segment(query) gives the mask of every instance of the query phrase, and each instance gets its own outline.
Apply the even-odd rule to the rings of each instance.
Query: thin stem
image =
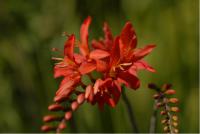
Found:
[[[126,106],[128,113],[129,117],[133,130],[133,132],[138,133],[139,133],[138,127],[137,127],[134,115],[133,111],[131,107],[131,104],[128,99],[125,93],[124,88],[125,87],[121,87],[123,88],[122,95],[122,97]]]
[[[155,133],[156,129],[157,117],[157,109],[156,105],[158,101],[156,99],[154,102],[153,108],[153,112],[151,117],[150,124],[149,133]]]

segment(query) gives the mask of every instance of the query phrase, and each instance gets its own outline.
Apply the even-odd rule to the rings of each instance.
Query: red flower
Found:
[[[107,23],[104,23],[103,31],[105,35],[103,39],[97,40],[93,40],[91,44],[93,49],[89,49],[88,32],[89,27],[91,22],[91,17],[87,17],[84,21],[80,29],[80,41],[76,41],[75,35],[67,35],[67,39],[64,46],[63,58],[52,58],[58,61],[54,67],[54,78],[62,77],[63,78],[56,93],[54,100],[55,104],[50,105],[49,108],[50,111],[64,111],[65,113],[63,117],[59,117],[52,115],[46,116],[44,122],[50,122],[56,120],[61,120],[60,124],[56,127],[52,127],[46,125],[41,128],[45,131],[51,130],[55,130],[59,132],[66,127],[65,122],[72,117],[72,111],[75,111],[86,99],[89,103],[94,104],[98,103],[101,110],[105,103],[112,107],[115,107],[120,97],[121,93],[121,84],[125,84],[126,86],[134,89],[138,89],[140,85],[140,82],[137,75],[138,70],[143,69],[147,70],[151,72],[155,72],[155,70],[151,67],[144,61],[142,59],[152,51],[155,45],[149,45],[141,49],[136,49],[137,43],[137,38],[134,30],[131,23],[127,22],[122,31],[120,35],[114,37]],[[86,85],[80,80],[84,75],[88,75],[93,83]],[[91,74],[94,70],[102,74],[102,78],[94,79]],[[75,42],[76,42],[80,53],[74,53]],[[61,104],[67,101],[71,105],[67,106]],[[81,91],[76,88],[80,86],[85,90]]]

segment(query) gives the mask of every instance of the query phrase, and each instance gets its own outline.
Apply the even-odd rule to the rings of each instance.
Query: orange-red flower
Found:
[[[104,23],[103,32],[104,30],[104,39],[96,40],[92,40],[91,44],[92,48],[91,50],[89,46],[88,35],[88,31],[91,21],[91,17],[87,17],[84,21],[80,29],[80,40],[76,39],[74,34],[70,35],[67,35],[67,39],[64,45],[64,50],[62,58],[52,58],[59,62],[54,65],[54,78],[62,77],[63,78],[56,93],[54,100],[56,104],[50,105],[49,110],[52,111],[56,111],[61,110],[65,112],[65,116],[61,119],[54,116],[46,116],[45,121],[51,121],[55,119],[62,120],[58,126],[56,131],[58,132],[66,127],[64,122],[70,119],[72,115],[72,111],[75,111],[86,99],[89,103],[94,104],[98,103],[99,107],[102,109],[105,103],[112,107],[115,107],[120,97],[121,93],[121,85],[124,84],[128,87],[134,89],[138,89],[140,85],[140,81],[137,75],[138,70],[144,69],[154,73],[156,71],[142,59],[147,55],[154,49],[155,45],[148,45],[140,49],[136,48],[137,44],[137,39],[135,31],[131,23],[127,22],[121,32],[118,36],[114,37],[107,23]],[[86,85],[82,82],[82,78],[87,74],[90,78],[92,83]],[[100,78],[94,79],[91,74],[94,70],[102,74]],[[46,130],[52,130],[56,127],[45,126],[41,129]],[[61,104],[67,101],[70,103],[70,107],[65,107]],[[79,53],[75,53],[74,49],[77,45],[79,49]],[[84,91],[79,91],[77,88],[78,86],[82,87]]]

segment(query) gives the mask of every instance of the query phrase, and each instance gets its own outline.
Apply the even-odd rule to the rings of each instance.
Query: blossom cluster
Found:
[[[60,122],[57,127],[46,125],[42,127],[42,131],[56,130],[58,133],[66,127],[65,122],[71,118],[73,112],[85,101],[94,105],[96,102],[101,110],[104,106],[105,103],[112,107],[115,107],[119,100],[122,90],[121,84],[129,88],[134,89],[138,89],[140,85],[140,81],[137,75],[138,70],[144,69],[152,72],[156,71],[142,59],[151,52],[156,46],[152,44],[148,45],[143,48],[136,48],[137,44],[137,39],[136,34],[131,22],[127,22],[119,35],[113,36],[111,31],[107,23],[104,23],[103,29],[104,33],[104,38],[97,40],[93,39],[91,43],[89,43],[88,38],[88,31],[91,21],[91,17],[87,17],[81,26],[80,31],[80,40],[77,40],[74,34],[67,35],[67,39],[64,45],[64,50],[62,58],[57,58],[53,57],[57,62],[54,67],[54,77],[57,78],[61,77],[62,79],[58,89],[54,98],[54,104],[50,105],[48,109],[51,111],[64,111],[65,115],[64,117],[60,117],[52,115],[45,116],[43,121],[48,122],[54,121],[56,120]],[[88,76],[91,80],[90,84],[85,84],[82,80],[83,76]],[[93,75],[94,72],[99,73],[101,77],[95,78]],[[75,52],[75,47],[78,47],[79,52]],[[67,107],[64,103],[68,103]]]

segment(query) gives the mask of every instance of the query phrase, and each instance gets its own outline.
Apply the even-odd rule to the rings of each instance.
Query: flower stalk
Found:
[[[135,119],[133,109],[132,109],[130,101],[129,102],[128,98],[125,93],[125,88],[126,87],[122,86],[122,98],[126,107],[128,113],[132,128],[133,128],[133,132],[135,133],[139,133],[139,132]]]

